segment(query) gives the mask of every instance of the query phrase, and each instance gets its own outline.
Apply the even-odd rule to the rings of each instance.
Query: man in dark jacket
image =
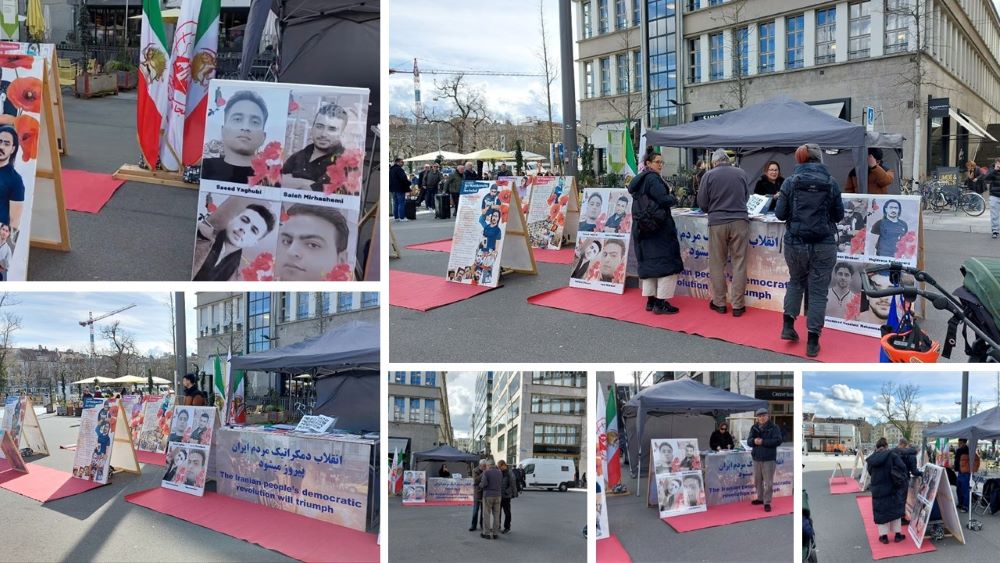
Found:
[[[465,166],[460,163],[453,172],[448,177],[445,182],[444,191],[450,195],[453,209],[457,214],[459,199],[464,178]]]
[[[1000,235],[1000,157],[994,161],[992,170],[981,179],[989,191],[989,202],[992,238],[997,239]]]
[[[710,281],[712,290],[711,309],[722,314],[727,313],[727,284],[725,268],[728,261],[732,261],[732,297],[733,317],[740,317],[745,311],[746,267],[749,225],[747,204],[751,191],[749,176],[741,169],[730,164],[729,157],[722,148],[713,153],[713,168],[705,173],[701,180],[697,195],[697,205],[708,214],[709,236],[709,259]]]
[[[509,177],[513,176],[510,170],[507,166],[506,163],[502,163],[497,171],[496,178]]]
[[[765,512],[770,512],[773,484],[773,478],[776,467],[777,448],[782,442],[782,434],[778,426],[771,421],[767,408],[760,408],[755,412],[756,422],[751,428],[747,442],[752,451],[754,482],[756,490],[756,499],[751,502],[755,505],[763,504]]]
[[[477,467],[473,470],[472,475],[474,482],[474,508],[472,522],[469,531],[475,531],[478,527],[483,529],[483,515],[482,511],[483,499],[483,491],[480,484],[480,479],[486,468],[486,460],[480,459]]]
[[[893,469],[899,474],[906,473],[906,465],[894,451],[889,449],[887,440],[883,437],[876,442],[876,452],[867,458],[867,465],[870,478],[870,488],[872,495],[873,518],[878,527],[879,541],[885,544],[889,543],[888,534],[895,532],[894,542],[901,542],[906,538],[901,532],[901,521],[905,511],[905,500],[908,488],[906,483],[898,483],[893,476]]]
[[[900,438],[897,447],[892,450],[903,461],[908,473],[911,477],[918,477],[923,474],[917,467],[917,462],[916,457],[917,449],[909,447],[908,441],[904,438]],[[904,516],[901,520],[901,526],[905,527],[909,524],[909,520],[905,518],[905,505],[904,507]],[[905,504],[905,495],[902,498]]]
[[[793,323],[801,310],[803,297],[807,304],[807,323],[808,337],[806,353],[808,357],[817,357],[820,348],[819,339],[825,320],[828,291],[833,270],[837,260],[836,225],[844,216],[844,208],[838,185],[821,162],[821,151],[817,144],[805,144],[796,150],[797,165],[791,177],[785,180],[779,193],[775,213],[778,219],[786,221],[786,231],[784,237],[784,253],[790,276],[784,300],[784,320],[781,339],[795,342],[799,339]]]
[[[505,534],[509,533],[511,524],[511,499],[518,497],[518,489],[516,473],[513,468],[509,468],[505,461],[500,461],[498,465],[502,475],[501,500],[501,510],[503,514],[503,528],[501,533]]]
[[[970,450],[966,439],[960,438],[958,441],[958,447],[955,454],[954,470],[956,471],[957,479],[957,491],[958,497],[957,502],[958,510],[962,512],[967,512],[969,500],[971,473],[969,467],[969,462]],[[965,459],[965,464],[963,467],[963,456]]]
[[[442,177],[440,171],[440,166],[436,161],[432,166],[430,170],[425,172],[421,180],[422,195],[424,199],[426,207],[433,210],[435,206],[435,200]]]
[[[484,532],[480,535],[485,539],[497,539],[500,525],[500,515],[502,495],[502,485],[503,477],[501,472],[490,458],[487,462],[488,467],[482,474],[479,481],[482,490],[484,517],[485,521]]]
[[[477,171],[476,167],[475,162],[471,161],[467,161],[464,166],[463,181],[477,181],[481,180],[481,177]]]
[[[392,204],[392,210],[396,221],[406,221],[405,210],[406,195],[410,190],[410,182],[403,167],[403,159],[397,157],[393,165],[390,169],[390,193],[393,199]]]

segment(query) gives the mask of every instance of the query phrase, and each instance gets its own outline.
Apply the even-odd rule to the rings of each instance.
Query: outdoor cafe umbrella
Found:
[[[36,40],[44,39],[45,29],[45,23],[42,9],[41,0],[28,0],[26,24],[27,30],[30,37]]]
[[[441,156],[444,161],[456,161],[464,159],[464,155],[458,153],[447,151],[434,151],[404,159],[405,162],[435,161],[439,155]]]
[[[546,157],[540,154],[529,151],[522,151],[521,155],[523,161],[541,161],[546,160]],[[507,153],[507,159],[512,160],[516,159],[516,151],[511,151]]]
[[[98,383],[108,383],[113,381],[112,378],[109,378],[101,376],[94,376],[96,377],[87,378],[70,383],[74,385],[91,384]]]
[[[152,377],[151,379],[152,383],[157,384],[170,385],[173,383],[172,382],[166,379],[159,377]],[[144,382],[148,381],[144,379],[143,382]]]
[[[462,158],[473,161],[480,160],[485,161],[506,160],[510,158],[510,153],[499,151],[492,149],[483,149],[464,155]]]
[[[125,375],[111,380],[109,383],[124,384],[137,384],[146,383],[147,379],[142,377],[131,375]]]

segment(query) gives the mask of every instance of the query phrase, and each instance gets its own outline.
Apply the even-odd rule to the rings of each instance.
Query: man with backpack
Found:
[[[780,339],[795,342],[799,339],[794,327],[795,320],[802,308],[802,301],[805,296],[808,337],[806,355],[811,358],[816,357],[820,351],[819,338],[824,325],[830,280],[837,261],[836,225],[845,215],[839,186],[822,162],[820,147],[814,143],[799,146],[795,153],[797,165],[792,175],[785,180],[779,192],[775,213],[777,218],[787,222],[784,238],[784,253],[790,276],[784,302],[784,321]]]
[[[712,298],[709,304],[711,309],[721,314],[727,314],[727,294],[728,290],[725,269],[727,262],[732,261],[732,297],[733,317],[739,317],[745,312],[746,266],[749,226],[747,203],[752,190],[749,176],[741,169],[732,165],[725,150],[717,149],[712,156],[713,168],[705,173],[701,180],[696,203],[708,215],[709,235],[709,264]]]

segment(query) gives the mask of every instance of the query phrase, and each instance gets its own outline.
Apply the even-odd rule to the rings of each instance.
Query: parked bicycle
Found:
[[[939,213],[950,207],[956,213],[959,209],[971,216],[981,216],[986,209],[986,201],[980,194],[960,186],[946,185],[936,180],[926,183],[922,201],[926,200],[926,204],[934,213]]]

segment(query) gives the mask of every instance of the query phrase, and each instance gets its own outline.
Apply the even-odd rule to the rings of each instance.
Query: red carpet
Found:
[[[434,276],[396,270],[390,270],[390,305],[424,312],[438,307],[465,300],[496,288],[450,282],[445,279],[444,275]]]
[[[572,264],[574,261],[574,248],[570,245],[559,250],[539,249],[533,249],[536,262],[544,263],[563,264]],[[407,246],[406,249],[440,252],[450,253],[451,249],[452,239],[449,238],[431,242],[415,244]]]
[[[597,540],[596,545],[596,561],[599,563],[631,563],[631,558],[619,541],[616,535],[612,534],[607,538]]]
[[[779,312],[748,308],[742,317],[723,316],[709,309],[707,301],[689,297],[677,297],[669,301],[682,311],[673,315],[655,315],[644,310],[646,300],[638,288],[628,288],[623,295],[566,287],[531,296],[527,301],[536,305],[591,315],[727,341],[732,343],[805,358],[805,317],[797,319],[797,329],[802,339],[797,344],[778,339],[782,325],[782,314]],[[877,362],[880,343],[878,339],[834,330],[824,330],[821,339],[821,351],[816,360],[827,362]]]
[[[380,553],[376,536],[291,513],[208,492],[201,498],[158,487],[125,496],[126,501],[260,546],[302,561],[343,562],[379,562]]]
[[[861,492],[859,484],[856,480],[849,477],[843,478],[831,478],[829,481],[831,495],[857,493]]]
[[[68,210],[92,213],[98,213],[125,181],[115,179],[109,174],[103,174],[80,170],[62,169],[62,179],[65,205]]]
[[[424,503],[408,503],[402,504],[402,506],[411,507],[442,506],[473,506],[474,502],[470,501],[427,501]]]
[[[0,488],[34,499],[43,503],[83,493],[103,485],[90,481],[74,478],[70,473],[61,471],[44,466],[27,463],[28,473],[20,473],[13,471],[8,471],[0,474]]]
[[[906,527],[902,528],[902,533],[906,535],[906,540],[898,543],[893,542],[890,536],[890,544],[882,544],[878,539],[877,525],[874,523],[871,497],[866,495],[855,497],[860,512],[874,560],[903,556],[936,551],[931,541],[925,539],[921,548],[917,548],[914,542],[907,532]]]
[[[156,453],[136,450],[136,457],[139,463],[156,465],[166,467],[165,453]]]
[[[772,498],[772,512],[768,513],[763,510],[763,506],[757,505],[751,505],[751,501],[727,504],[709,507],[707,511],[661,519],[676,531],[681,533],[753,520],[775,517],[794,513],[793,496],[785,496]]]

